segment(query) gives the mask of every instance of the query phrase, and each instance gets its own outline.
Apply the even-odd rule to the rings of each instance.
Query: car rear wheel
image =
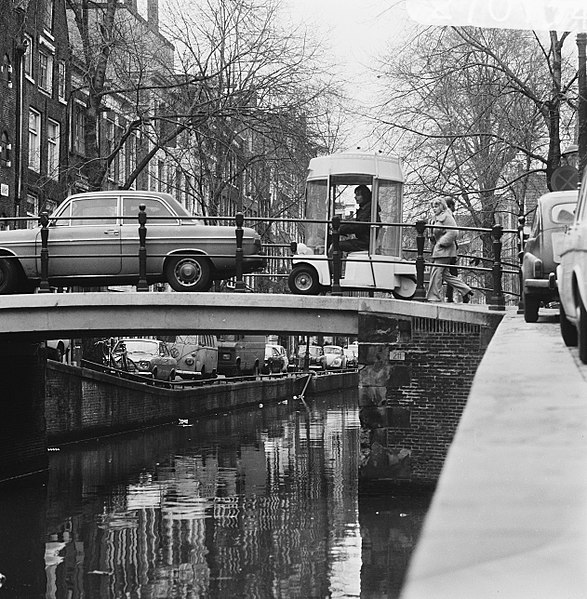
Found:
[[[294,267],[288,278],[288,285],[291,292],[296,294],[307,295],[317,295],[320,290],[320,286],[317,272],[313,267],[306,265],[299,265]]]
[[[211,267],[207,258],[200,256],[192,255],[194,256],[171,257],[167,262],[165,266],[165,275],[169,284],[175,291],[184,292],[208,291],[212,285]]]
[[[18,290],[19,276],[18,267],[16,263],[16,259],[6,258],[2,258],[0,261],[0,294],[10,294],[14,293]]]
[[[392,293],[395,299],[409,300],[413,298],[415,294],[417,285],[417,281],[415,276],[410,275],[406,276],[400,276],[400,286],[393,289]]]
[[[577,330],[573,323],[569,321],[564,311],[564,308],[561,301],[560,305],[560,309],[559,320],[561,335],[566,346],[571,347],[577,346],[578,342],[578,337]]]
[[[538,298],[525,294],[524,295],[524,316],[525,322],[530,323],[534,323],[538,321],[539,311],[539,302]]]
[[[587,364],[587,311],[584,306],[582,301],[579,297],[578,318],[578,341],[579,355],[581,362]]]

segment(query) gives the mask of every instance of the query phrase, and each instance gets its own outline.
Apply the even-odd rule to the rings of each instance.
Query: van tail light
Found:
[[[534,263],[534,278],[543,278],[544,274],[543,264],[542,260],[536,260]]]

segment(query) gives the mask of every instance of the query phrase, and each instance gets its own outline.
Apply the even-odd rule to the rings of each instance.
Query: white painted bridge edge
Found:
[[[379,298],[324,296],[300,296],[287,294],[124,292],[91,292],[86,293],[44,293],[0,296],[0,336],[20,336],[39,339],[102,334],[114,335],[122,331],[140,334],[155,334],[163,332],[230,331],[251,332],[312,333],[358,335],[359,312],[367,312],[422,317],[486,325],[490,316],[486,305],[440,304]]]

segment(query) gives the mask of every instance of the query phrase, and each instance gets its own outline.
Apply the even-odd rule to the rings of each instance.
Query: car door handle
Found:
[[[105,230],[104,233],[106,235],[111,235],[118,236],[119,234],[119,230],[117,229],[111,229],[109,230]]]

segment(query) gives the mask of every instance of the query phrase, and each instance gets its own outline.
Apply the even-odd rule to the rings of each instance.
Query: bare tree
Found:
[[[391,60],[379,76],[387,84],[379,116],[379,125],[387,128],[389,142],[404,149],[410,167],[408,195],[413,201],[412,211],[414,215],[425,213],[431,196],[450,197],[466,211],[471,226],[489,227],[495,222],[512,223],[510,213],[524,213],[527,176],[536,172],[545,173],[548,184],[553,171],[560,165],[561,127],[567,140],[572,139],[572,87],[575,82],[575,70],[564,63],[562,49],[566,36],[552,31],[545,42],[536,35],[515,31],[449,28],[430,30],[413,41],[398,60]],[[490,239],[483,238],[483,256],[491,256]]]
[[[171,17],[163,15],[161,29],[165,38],[152,29],[154,24],[141,22],[130,9],[114,0],[97,3],[86,0],[66,0],[77,27],[73,42],[80,88],[87,105],[84,172],[90,188],[97,189],[105,185],[109,172],[123,160],[127,161],[127,175],[118,184],[122,187],[136,186],[155,158],[164,160],[169,170],[173,164],[175,185],[183,192],[192,194],[201,214],[218,214],[224,198],[230,198],[239,208],[243,207],[244,178],[270,159],[283,160],[286,153],[274,150],[286,144],[306,152],[304,162],[321,140],[322,129],[313,126],[320,121],[324,106],[331,106],[337,94],[319,59],[318,47],[302,29],[284,29],[279,23],[279,4],[273,1],[225,0],[207,0],[198,4],[178,2],[169,6]],[[102,134],[101,114],[114,108],[122,115],[112,136]],[[124,158],[132,141],[137,144],[138,158],[130,163]]]

